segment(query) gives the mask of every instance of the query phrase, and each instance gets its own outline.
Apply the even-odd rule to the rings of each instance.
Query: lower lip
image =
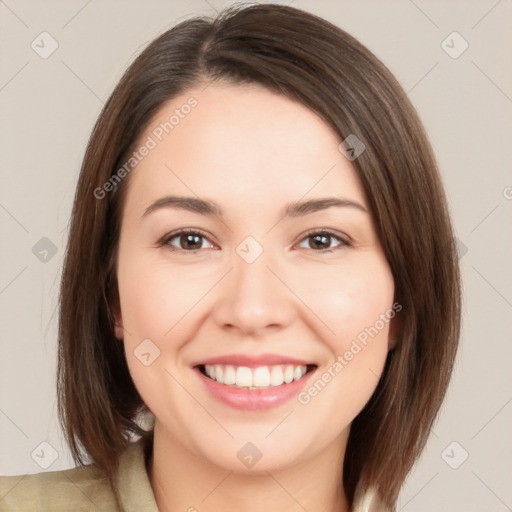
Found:
[[[234,408],[259,411],[276,407],[288,401],[299,393],[315,370],[309,372],[300,379],[287,384],[257,390],[241,389],[222,384],[204,375],[198,368],[193,368],[208,390],[220,401]]]

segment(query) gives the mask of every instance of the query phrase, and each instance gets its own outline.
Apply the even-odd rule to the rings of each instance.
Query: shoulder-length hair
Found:
[[[353,134],[364,143],[366,150],[352,162],[366,192],[376,228],[394,278],[396,299],[402,306],[397,346],[388,353],[385,369],[373,395],[351,426],[343,469],[343,483],[349,502],[353,502],[356,489],[376,488],[386,506],[394,509],[401,485],[423,449],[447,389],[457,349],[460,326],[460,279],[456,246],[446,199],[435,158],[415,109],[390,71],[364,46],[340,28],[315,15],[291,7],[268,5],[232,6],[213,19],[201,17],[186,20],[159,36],[134,60],[107,101],[94,128],[83,161],[75,195],[60,291],[58,374],[58,413],[75,462],[84,464],[83,448],[92,463],[102,468],[111,479],[121,454],[134,434],[150,438],[153,431],[143,429],[136,419],[144,404],[130,377],[122,344],[115,338],[112,305],[118,293],[115,273],[121,216],[128,176],[116,183],[115,175],[158,110],[167,102],[198,84],[218,80],[236,84],[258,84],[303,104],[320,116],[339,135],[340,141]],[[104,193],[107,181],[115,192]]]

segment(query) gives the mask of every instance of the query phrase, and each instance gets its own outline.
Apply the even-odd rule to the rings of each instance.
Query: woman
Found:
[[[279,4],[228,8],[214,20],[196,18],[181,23],[152,42],[128,69],[103,109],[87,148],[77,188],[61,285],[58,384],[60,418],[78,469],[1,479],[1,511],[38,505],[41,510],[211,510],[230,509],[371,511],[394,510],[400,488],[426,441],[449,382],[459,337],[460,287],[455,244],[443,189],[432,151],[414,108],[388,69],[353,37],[319,17]]]

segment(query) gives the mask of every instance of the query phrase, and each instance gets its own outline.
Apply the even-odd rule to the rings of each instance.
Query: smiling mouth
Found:
[[[282,386],[301,379],[307,374],[316,369],[317,365],[297,365],[289,364],[265,366],[250,368],[245,366],[223,365],[216,364],[214,365],[198,365],[196,368],[206,377],[219,383],[236,389],[257,390],[267,389]]]

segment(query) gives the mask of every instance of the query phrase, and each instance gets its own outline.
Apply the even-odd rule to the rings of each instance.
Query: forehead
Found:
[[[137,202],[141,207],[167,193],[213,197],[222,204],[254,209],[278,205],[307,196],[343,195],[365,203],[363,190],[353,166],[338,148],[341,140],[319,116],[303,105],[259,86],[216,84],[189,90],[163,105],[143,133],[136,148],[146,143],[152,147],[131,172],[127,203]]]

